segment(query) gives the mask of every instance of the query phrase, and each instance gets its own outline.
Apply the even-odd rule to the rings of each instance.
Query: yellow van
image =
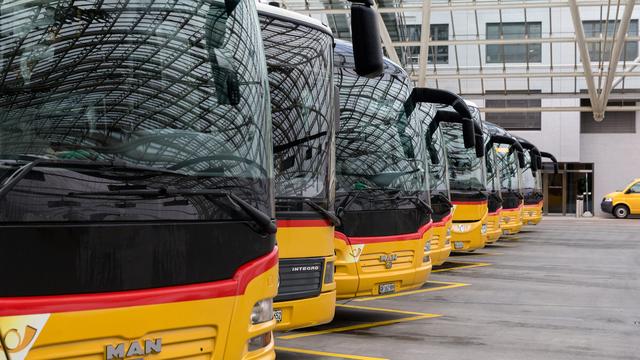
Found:
[[[631,214],[635,215],[640,214],[640,178],[636,178],[622,191],[618,191],[607,194],[603,199],[601,205],[602,212],[613,214],[617,218],[626,218]]]

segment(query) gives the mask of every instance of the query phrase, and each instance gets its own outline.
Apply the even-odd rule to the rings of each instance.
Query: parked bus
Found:
[[[432,237],[432,224],[424,134],[421,119],[406,114],[404,105],[411,93],[411,80],[400,66],[385,58],[383,75],[372,78],[358,76],[353,69],[353,50],[349,43],[336,41],[334,63],[335,75],[340,95],[340,121],[336,139],[336,214],[340,217],[341,225],[337,227],[335,237],[337,298],[348,298],[357,296],[386,294],[420,287],[426,281],[432,266],[429,256],[424,254],[424,246]]]
[[[557,172],[557,161],[554,156],[548,153],[543,153],[539,151],[535,145],[520,137],[516,137],[525,150],[525,166],[522,170],[523,192],[524,197],[523,218],[523,224],[534,225],[538,224],[542,220],[543,198],[541,176],[542,162],[542,158],[546,157],[551,159]]]
[[[500,176],[502,204],[502,209],[501,213],[502,221],[501,226],[503,234],[509,235],[518,233],[521,229],[523,225],[522,218],[523,205],[522,184],[522,173],[521,169],[525,166],[524,150],[518,140],[496,124],[485,122],[491,134],[492,145],[497,157],[498,169]]]
[[[333,78],[333,37],[330,29],[312,18],[272,6],[257,4],[269,75],[273,127],[275,187],[275,205],[278,228],[279,268],[280,280],[278,292],[274,305],[274,313],[277,323],[276,330],[287,330],[327,323],[332,320],[335,312],[336,286],[334,279],[334,226],[340,222],[333,213],[335,192],[335,126],[337,122],[336,102]]]
[[[502,235],[502,230],[501,226],[502,220],[501,214],[502,210],[502,200],[499,168],[495,151],[492,150],[491,134],[487,126],[483,123],[478,106],[474,103],[466,100],[468,106],[476,123],[482,124],[483,144],[485,151],[486,182],[486,186],[488,193],[488,200],[487,205],[488,209],[486,239],[486,244],[491,244],[496,242]]]
[[[464,124],[453,122],[446,122],[441,125],[447,150],[451,197],[452,203],[456,206],[453,215],[452,242],[453,246],[452,250],[465,252],[474,251],[485,246],[487,238],[488,204],[489,192],[487,188],[486,171],[481,124],[475,119],[466,105],[465,105],[470,126],[475,129],[475,143],[464,140]],[[460,118],[461,114],[454,113],[452,107],[438,109],[438,116]]]
[[[502,215],[503,203],[501,191],[500,168],[495,150],[491,146],[490,134],[486,125],[482,127],[485,137],[485,164],[487,171],[487,188],[489,192],[488,199],[487,239],[485,243],[490,244],[496,242],[502,236]]]
[[[123,359],[149,356],[165,358],[274,359],[272,298],[277,294],[278,275],[273,204],[272,148],[268,77],[254,0],[208,1],[189,0],[131,3],[108,0],[46,4],[39,2],[5,2],[1,4],[0,71],[0,245],[2,282],[0,289],[0,338],[5,359],[83,358]]]
[[[436,109],[435,104],[423,103],[417,103],[413,115],[422,118],[426,132],[426,152],[429,164],[429,183],[430,187],[433,227],[433,234],[430,242],[425,245],[425,254],[430,252],[431,261],[433,266],[442,265],[448,258],[451,252],[451,230],[453,222],[453,205],[450,199],[449,181],[447,163],[447,154],[442,132],[435,119]]]

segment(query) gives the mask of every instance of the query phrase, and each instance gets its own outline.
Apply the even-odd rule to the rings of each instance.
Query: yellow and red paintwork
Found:
[[[437,266],[441,265],[449,258],[451,251],[451,230],[453,222],[453,217],[451,213],[438,222],[433,222],[433,235],[431,239],[431,247],[430,256],[432,265]]]
[[[538,203],[533,205],[524,205],[522,221],[524,225],[537,225],[542,219],[542,211],[544,203],[542,200]]]
[[[488,214],[487,221],[486,243],[489,244],[495,243],[502,235],[501,220],[501,216],[502,208],[500,208],[496,211]]]
[[[334,228],[327,220],[277,220],[278,230],[276,237],[280,251],[280,259],[287,259],[305,258],[314,257],[325,257],[324,269],[326,269],[327,263],[335,261],[334,235]],[[321,293],[315,297],[274,303],[274,309],[282,309],[282,321],[276,325],[276,330],[282,331],[328,323],[333,319],[335,311],[336,295],[336,286],[335,279],[329,283],[325,283],[323,273]]]
[[[519,233],[521,231],[523,224],[522,218],[523,214],[523,203],[521,202],[519,206],[516,208],[503,209],[501,213],[502,217],[501,227],[504,235],[511,235]]]
[[[5,341],[6,349],[0,349],[0,359],[5,360],[4,351],[14,360],[56,359],[63,358],[106,359],[106,347],[124,343],[125,349],[135,342],[142,343],[146,340],[161,339],[162,349],[160,353],[148,355],[144,359],[190,358],[197,359],[275,359],[272,331],[275,326],[275,319],[253,326],[250,319],[253,307],[258,301],[274,297],[277,291],[277,247],[271,253],[241,266],[231,279],[206,283],[140,290],[93,294],[42,296],[15,298],[0,298],[0,335]],[[267,345],[254,351],[248,352],[248,340],[261,334],[270,340]],[[136,356],[125,359],[140,358]]]
[[[433,231],[432,221],[431,221],[414,233],[389,236],[369,237],[348,237],[341,232],[335,231],[336,269],[335,277],[337,289],[337,298],[349,298],[359,296],[371,296],[379,295],[379,284],[395,283],[395,292],[419,288],[427,281],[433,265],[430,260],[423,263],[425,242],[431,240]],[[391,268],[386,268],[385,263],[380,260],[380,256],[393,254],[398,255]]]
[[[484,224],[486,230],[488,215],[488,203],[486,199],[480,201],[454,201],[455,209],[453,217],[452,234],[451,240],[452,246],[452,251],[464,251],[462,252],[473,251],[485,247],[487,236],[482,230]]]

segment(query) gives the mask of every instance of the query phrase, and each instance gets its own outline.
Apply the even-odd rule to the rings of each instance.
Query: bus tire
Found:
[[[629,215],[629,207],[623,204],[620,204],[615,206],[613,210],[613,214],[616,218],[620,219],[624,219],[628,217]]]

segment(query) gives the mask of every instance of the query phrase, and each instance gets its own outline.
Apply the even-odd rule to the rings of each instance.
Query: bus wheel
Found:
[[[614,207],[613,214],[616,218],[621,219],[627,218],[629,214],[629,208],[625,205],[618,205]]]

